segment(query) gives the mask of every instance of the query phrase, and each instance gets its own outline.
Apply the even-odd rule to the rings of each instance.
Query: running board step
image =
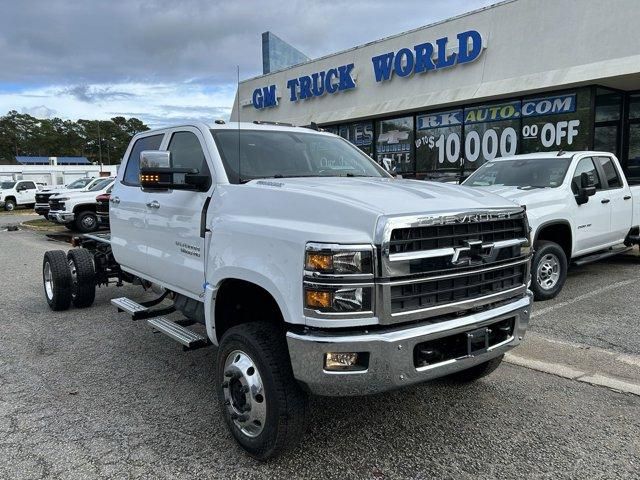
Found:
[[[133,318],[148,310],[148,308],[126,297],[119,297],[111,300],[111,304],[118,308],[118,312],[124,312],[128,314]]]
[[[156,317],[147,320],[147,323],[153,327],[156,330],[164,334],[183,345],[187,349],[192,349],[208,345],[208,341],[206,337],[200,334],[179,325],[165,317]]]
[[[580,266],[611,257],[627,252],[633,249],[633,247],[618,247],[616,248],[599,253],[592,254],[578,259],[572,262],[575,266]]]

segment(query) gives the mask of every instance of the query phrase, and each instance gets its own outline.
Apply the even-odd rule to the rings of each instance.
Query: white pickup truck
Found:
[[[54,195],[65,193],[72,191],[79,191],[83,189],[88,189],[100,179],[100,177],[92,177],[94,178],[85,177],[76,180],[62,187],[50,187],[42,190],[36,194],[34,212],[48,219],[49,207],[49,199]]]
[[[114,177],[99,178],[88,187],[78,191],[69,191],[53,195],[49,199],[49,209],[48,218],[53,222],[64,225],[71,230],[75,230],[84,233],[92,232],[98,229],[100,225],[98,219],[96,212],[96,196],[107,192],[114,182]]]
[[[521,343],[528,323],[532,298],[528,290],[530,253],[528,224],[524,210],[499,196],[463,187],[393,178],[357,148],[340,137],[310,129],[268,124],[195,124],[140,133],[132,139],[110,195],[110,233],[79,236],[74,250],[46,252],[42,268],[46,300],[54,311],[93,304],[96,284],[134,282],[158,292],[158,298],[140,303],[124,297],[111,302],[134,319],[142,319],[188,349],[218,345],[215,387],[224,419],[238,443],[255,458],[266,459],[297,443],[304,431],[308,393],[335,396],[372,394],[446,376],[458,381],[472,381],[495,370],[506,351]],[[165,317],[175,312],[185,318]]]
[[[35,196],[39,189],[35,182],[27,180],[20,180],[18,181],[4,181],[0,182],[0,208],[3,208],[7,211],[13,211],[18,206],[27,206],[32,207],[35,203]]]
[[[532,290],[537,300],[545,300],[555,297],[564,285],[569,261],[578,266],[625,252],[640,242],[640,186],[630,187],[623,173],[617,158],[611,153],[591,151],[576,152],[546,152],[498,158],[483,165],[462,184],[498,194],[526,208],[535,252],[532,261]]]

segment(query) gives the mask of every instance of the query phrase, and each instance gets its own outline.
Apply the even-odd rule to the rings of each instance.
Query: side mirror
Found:
[[[141,188],[149,190],[166,190],[170,189],[183,190],[207,191],[209,183],[209,175],[200,175],[198,169],[172,168],[170,152],[166,151],[150,151],[142,151],[140,155],[140,180]]]
[[[590,196],[593,196],[596,192],[595,180],[592,175],[590,175],[586,172],[582,172],[580,177],[580,181],[581,185],[578,187],[578,192],[576,196],[576,201],[578,205],[581,205],[587,203]]]

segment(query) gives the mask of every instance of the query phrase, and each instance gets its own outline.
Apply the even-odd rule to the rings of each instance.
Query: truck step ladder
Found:
[[[115,306],[118,310],[118,312],[126,312],[133,320],[137,320],[150,318],[171,313],[175,311],[175,307],[174,304],[157,308],[151,308],[161,303],[166,298],[167,292],[158,298],[151,300],[139,303],[126,297],[115,298],[111,300],[111,304]]]
[[[591,254],[577,259],[573,261],[573,265],[580,266],[594,262],[600,260],[624,253],[629,251],[633,249],[633,247],[615,247],[617,248],[612,248],[603,252]]]
[[[150,325],[156,330],[166,335],[181,344],[182,344],[185,350],[191,350],[209,345],[207,337],[177,324],[173,321],[165,317],[161,316],[147,319],[147,323]]]

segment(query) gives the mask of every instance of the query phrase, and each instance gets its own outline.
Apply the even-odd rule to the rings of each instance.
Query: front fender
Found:
[[[246,281],[254,284],[266,290],[275,300],[283,316],[285,322],[290,323],[300,323],[300,319],[296,322],[293,315],[289,310],[287,306],[288,304],[283,294],[274,281],[263,273],[258,272],[254,269],[250,269],[240,266],[231,266],[216,270],[215,275],[210,279],[208,279],[205,289],[205,316],[207,333],[211,341],[217,345],[217,339],[215,331],[215,299],[220,286],[224,280],[233,279]]]

